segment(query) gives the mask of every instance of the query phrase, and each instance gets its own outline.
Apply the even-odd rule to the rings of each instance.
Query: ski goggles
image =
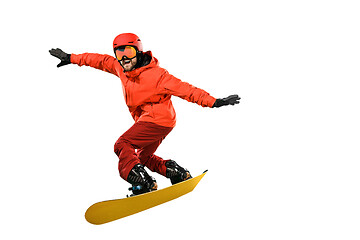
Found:
[[[126,58],[131,59],[135,57],[136,57],[137,52],[135,48],[132,46],[120,46],[119,48],[115,49],[115,53],[116,57],[119,61],[123,59],[123,57],[128,57]]]

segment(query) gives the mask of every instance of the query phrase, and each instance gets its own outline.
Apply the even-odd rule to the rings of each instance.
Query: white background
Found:
[[[1,239],[207,239],[360,239],[360,209],[359,118],[360,9],[355,1],[279,1],[121,1],[36,1],[2,1],[1,6],[1,80],[0,91],[1,123],[0,127]],[[123,99],[120,80],[110,74],[86,67],[72,65],[56,68],[58,60],[49,54],[49,49],[58,47],[69,53],[93,52],[111,54],[113,37],[124,32],[135,32],[142,39],[145,50],[151,50],[160,61],[160,65],[179,78],[207,91],[217,98],[237,93],[242,97],[241,104],[217,109],[204,108],[173,97],[178,117],[177,126],[158,149],[157,155],[174,159],[197,175],[206,169],[210,169],[195,191],[181,198],[149,210],[105,225],[97,226],[87,223],[83,215],[88,207],[97,201],[125,197],[129,185],[118,176],[117,158],[113,152],[113,144],[133,123]],[[170,181],[154,173],[161,188],[168,186]]]

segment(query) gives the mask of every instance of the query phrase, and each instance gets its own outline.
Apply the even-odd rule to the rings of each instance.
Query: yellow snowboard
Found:
[[[207,172],[207,169],[203,174],[185,181],[178,183],[166,188],[126,198],[114,200],[105,201],[96,203],[89,207],[85,213],[85,217],[87,221],[93,224],[103,224],[109,222],[134,214],[153,207],[172,200],[175,199],[192,191]]]

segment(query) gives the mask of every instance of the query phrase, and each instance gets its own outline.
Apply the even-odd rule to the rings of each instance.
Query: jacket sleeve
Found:
[[[216,98],[212,97],[209,93],[186,82],[184,82],[170,74],[165,70],[160,81],[160,88],[167,94],[171,94],[186,100],[190,102],[196,103],[204,107],[212,107],[216,100]]]
[[[105,55],[94,53],[85,53],[81,54],[71,54],[70,62],[80,66],[84,66],[82,65],[88,66],[104,71],[117,75],[116,70],[116,65],[119,65],[118,61],[113,57],[109,55]]]

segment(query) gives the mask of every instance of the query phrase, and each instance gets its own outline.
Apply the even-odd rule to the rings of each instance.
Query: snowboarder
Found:
[[[118,166],[120,176],[132,185],[131,189],[134,195],[156,190],[157,186],[156,180],[147,173],[144,166],[170,179],[173,184],[192,178],[190,172],[172,160],[165,160],[154,154],[161,142],[171,131],[174,127],[176,122],[176,115],[170,98],[173,95],[202,106],[211,108],[238,104],[240,99],[238,95],[234,95],[221,99],[216,99],[204,90],[197,88],[188,83],[184,82],[168,73],[165,69],[160,67],[157,59],[153,56],[151,51],[143,52],[142,42],[137,35],[130,33],[124,33],[119,35],[113,40],[113,48],[115,57],[93,53],[73,54],[67,54],[58,48],[49,50],[51,55],[60,59],[59,67],[72,63],[81,66],[85,65],[114,74],[121,79],[125,101],[135,122],[133,126],[124,133],[115,143],[114,150],[119,159]]]

